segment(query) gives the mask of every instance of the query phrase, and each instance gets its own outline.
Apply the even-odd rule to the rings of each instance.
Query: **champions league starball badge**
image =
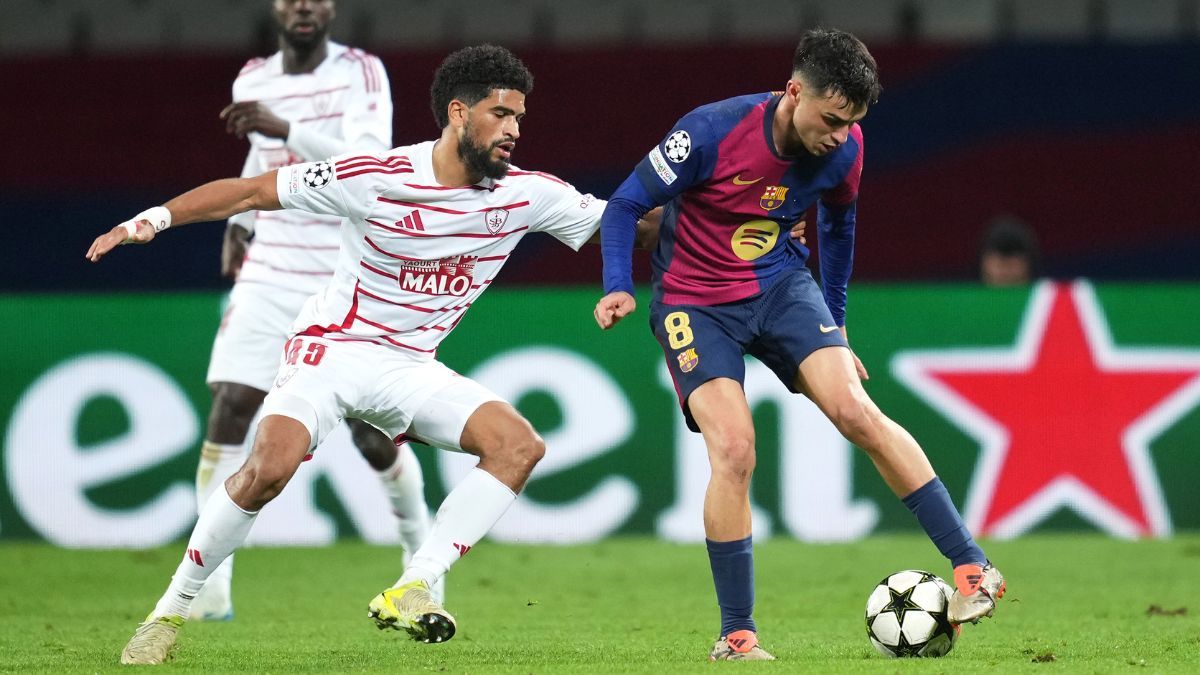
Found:
[[[332,168],[328,162],[322,161],[310,166],[303,175],[304,184],[311,189],[318,190],[323,188],[331,182],[333,175]]]
[[[683,161],[689,156],[691,147],[691,141],[690,136],[686,130],[678,130],[671,135],[664,144],[665,156],[674,163],[678,163]]]

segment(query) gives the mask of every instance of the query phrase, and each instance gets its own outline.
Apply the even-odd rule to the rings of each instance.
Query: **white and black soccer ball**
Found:
[[[328,162],[322,161],[314,164],[307,169],[303,175],[303,180],[306,186],[312,189],[317,190],[323,188],[331,181],[333,174],[332,168]]]
[[[691,141],[690,136],[686,130],[677,130],[665,141],[664,146],[665,156],[673,162],[678,163],[683,161],[689,156],[691,147]]]
[[[959,635],[959,628],[948,621],[948,602],[954,590],[944,581],[933,573],[917,570],[904,570],[890,575],[879,582],[868,598],[865,613],[867,635],[877,651],[888,657],[940,657],[951,651]]]

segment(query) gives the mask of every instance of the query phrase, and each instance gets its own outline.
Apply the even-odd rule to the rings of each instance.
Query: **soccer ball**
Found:
[[[946,582],[932,573],[916,570],[906,570],[892,574],[880,581],[868,598],[865,615],[867,634],[876,650],[887,657],[940,657],[951,651],[959,635],[959,628],[948,621],[948,603],[953,590]]]
[[[671,135],[664,143],[664,147],[667,158],[676,163],[681,162],[687,158],[690,152],[691,146],[691,140],[689,134],[684,130],[678,130]]]
[[[311,166],[305,172],[303,176],[304,183],[310,188],[318,190],[326,186],[331,180],[333,173],[332,168],[328,162],[321,161]]]

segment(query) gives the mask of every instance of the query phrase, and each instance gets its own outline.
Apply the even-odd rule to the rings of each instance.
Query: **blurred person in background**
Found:
[[[291,324],[309,296],[319,292],[333,276],[338,254],[341,218],[294,210],[265,213],[251,211],[228,218],[221,258],[222,275],[236,281],[213,345],[207,378],[213,397],[196,478],[197,510],[245,461],[244,444],[252,422],[276,376]],[[387,73],[377,57],[331,41],[327,35],[336,10],[334,0],[273,0],[272,13],[278,33],[279,51],[267,57],[250,59],[233,82],[232,103],[219,113],[228,132],[250,143],[241,176],[250,177],[298,163],[323,159],[352,150],[370,154],[391,149],[393,109]],[[424,542],[430,527],[422,470],[408,442],[398,444],[368,423],[347,418],[354,444],[377,473],[399,522],[400,541],[406,558]],[[191,619],[226,620],[233,618],[231,555],[211,577],[191,607]],[[440,579],[433,592],[441,600],[445,588]]]
[[[954,570],[955,590],[949,604],[949,619],[956,624],[992,615],[1005,581],[976,543],[924,453],[911,435],[879,410],[861,384],[868,373],[848,345],[845,323],[846,293],[851,270],[864,142],[860,122],[881,92],[875,61],[861,41],[841,30],[808,30],[797,45],[785,91],[746,95],[703,106],[685,115],[639,164],[611,198],[602,219],[605,294],[596,305],[593,317],[606,330],[636,309],[630,263],[637,219],[654,207],[665,205],[659,241],[653,256],[654,290],[649,323],[663,350],[689,429],[703,434],[712,471],[702,508],[708,555],[722,621],[709,660],[774,660],[760,645],[753,615],[755,596],[749,488],[756,462],[755,429],[743,386],[746,353],[760,359],[791,391],[808,396],[848,440],[864,449],[889,487],[906,505]],[[816,202],[822,285],[818,286],[807,266],[808,249],[779,234]]]
[[[1040,250],[1036,235],[1030,226],[1023,221],[1014,217],[1006,216],[995,219],[985,232],[979,247],[979,270],[981,282],[987,286],[998,287],[1024,285],[1031,283],[1040,275]]]

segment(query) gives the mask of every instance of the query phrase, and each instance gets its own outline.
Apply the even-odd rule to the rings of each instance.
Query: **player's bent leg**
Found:
[[[478,384],[465,378],[455,378],[454,383],[435,394],[420,414],[413,418],[410,433],[442,447],[457,447],[480,457],[480,463],[445,497],[426,542],[416,552],[395,587],[380,594],[369,604],[369,614],[378,626],[404,629],[416,640],[430,642],[442,641],[453,636],[454,618],[430,596],[429,589],[494,526],[515,500],[517,491],[523,486],[533,468],[545,453],[544,443],[531,426],[515,409]]]
[[[755,437],[751,413],[740,383],[730,378],[714,378],[697,387],[688,397],[688,407],[705,440],[712,471],[705,497],[704,518],[706,545],[721,617],[720,637],[709,654],[709,660],[773,660],[772,656],[759,646],[753,614],[755,600],[752,528],[749,494],[750,481],[756,464]]]
[[[247,511],[256,512],[277,496],[290,480],[309,452],[311,436],[307,426],[295,419],[284,415],[272,414],[263,418],[258,428],[250,457],[246,462],[225,484],[230,497],[237,506]]]
[[[358,419],[346,418],[353,441],[364,458],[376,472],[398,522],[398,529],[405,565],[411,560],[412,555],[425,541],[432,525],[432,518],[425,500],[423,472],[410,443],[403,439],[398,443],[371,424]],[[430,589],[434,599],[441,604],[445,598],[445,579],[443,575]]]
[[[258,430],[250,459],[207,501],[188,542],[186,554],[177,569],[168,588],[146,620],[140,625],[122,653],[122,663],[158,664],[168,659],[179,628],[190,613],[190,604],[216,568],[243,543],[260,509],[280,492],[302,462],[310,447],[310,433],[304,424],[293,418],[274,414],[265,417]]]
[[[201,509],[216,489],[238,469],[245,459],[243,447],[251,422],[266,395],[265,391],[244,384],[229,382],[213,382],[209,385],[212,396],[212,402],[207,423],[206,437],[202,445],[196,475],[197,511]],[[227,621],[233,619],[232,586],[233,557],[231,555],[211,576],[192,604],[190,620]]]
[[[831,421],[843,436],[866,452],[886,482],[896,495],[902,497],[921,487],[934,477],[934,472],[923,451],[910,434],[883,414],[867,394],[859,379],[849,350],[843,347],[826,347],[812,352],[799,366],[795,388],[805,393]]]
[[[752,417],[742,388],[736,381],[726,378],[715,378],[701,385],[688,398],[688,406],[705,440],[712,471],[705,498],[704,515],[705,535],[713,541],[728,541],[749,537],[751,528],[749,485],[756,464],[755,439]]]
[[[797,377],[797,389],[807,394],[847,439],[864,450],[893,491],[914,514],[929,537],[955,569],[956,589],[951,600],[949,614],[951,622],[975,621],[994,612],[995,602],[1005,591],[1003,577],[989,562],[968,531],[943,484],[936,476],[924,452],[909,433],[881,412],[864,390],[858,377],[849,351],[845,348],[831,347],[815,351],[801,363]]]
[[[465,451],[480,457],[479,468],[489,473],[515,493],[522,489],[534,467],[544,456],[546,449],[543,439],[538,435],[529,422],[508,403],[501,401],[490,401],[481,405],[468,419],[461,436],[460,447]]]

